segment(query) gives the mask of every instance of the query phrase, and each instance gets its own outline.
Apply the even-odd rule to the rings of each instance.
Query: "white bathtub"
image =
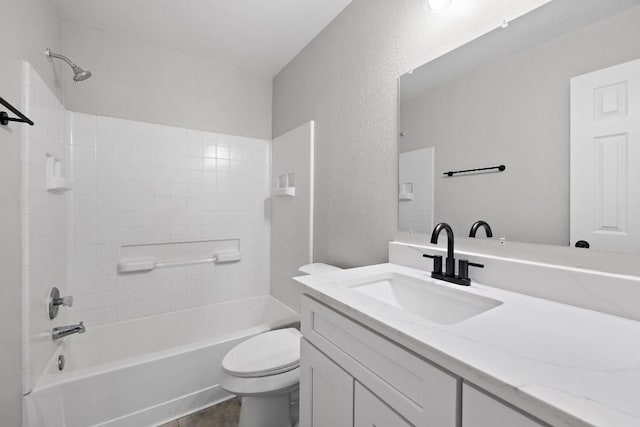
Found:
[[[299,322],[298,315],[273,297],[266,296],[212,305],[91,328],[84,335],[73,335],[64,339],[31,393],[25,397],[25,425],[30,427],[145,426],[158,425],[230,397],[219,385],[222,358],[229,349],[251,336],[265,331],[290,325]],[[66,365],[62,372],[57,369],[58,354],[64,354]]]

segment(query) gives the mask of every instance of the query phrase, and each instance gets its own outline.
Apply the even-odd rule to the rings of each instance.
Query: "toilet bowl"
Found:
[[[225,355],[222,364],[223,371],[221,385],[225,390],[242,398],[239,427],[288,427],[297,426],[298,416],[298,392],[300,373],[300,333],[295,327],[267,332],[253,337],[236,346]],[[300,266],[300,271],[307,274],[322,274],[341,269],[326,264],[317,263]]]
[[[296,329],[290,328],[267,332],[256,336],[240,344],[227,353],[222,362],[223,372],[221,386],[226,390],[241,397],[242,401],[239,427],[290,427],[297,422],[297,395],[300,373],[299,362],[301,333]]]

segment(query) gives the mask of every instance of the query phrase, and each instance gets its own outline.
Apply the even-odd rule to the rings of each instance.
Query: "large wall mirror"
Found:
[[[495,238],[524,242],[569,246],[589,245],[592,249],[640,254],[640,0],[555,0],[401,77],[400,82],[399,163],[399,183],[398,202],[400,231],[431,232],[435,223],[448,222],[459,236],[468,234],[473,223],[479,220],[488,222]],[[486,237],[482,229],[476,236]]]

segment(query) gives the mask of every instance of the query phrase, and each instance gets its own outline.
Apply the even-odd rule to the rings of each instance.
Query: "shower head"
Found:
[[[92,75],[91,71],[86,71],[81,68],[77,66],[73,66],[72,69],[74,73],[73,80],[77,82],[83,81],[91,77]]]
[[[73,80],[77,82],[83,81],[91,77],[92,75],[91,71],[86,71],[76,65],[66,57],[62,55],[53,53],[48,47],[44,54],[49,58],[57,58],[62,60],[66,62],[72,69],[74,73]]]

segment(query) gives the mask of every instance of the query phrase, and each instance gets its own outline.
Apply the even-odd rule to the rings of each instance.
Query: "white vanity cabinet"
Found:
[[[391,408],[307,341],[303,338],[301,345],[300,426],[371,427],[380,426],[411,427],[410,423],[405,420]]]
[[[411,427],[540,427],[546,425],[463,382],[462,378],[435,365],[327,306],[305,295],[301,301],[301,329],[303,336],[301,347],[300,412],[300,427]]]
[[[461,385],[461,379],[439,368],[326,306],[304,295],[301,302],[301,327],[303,336],[301,354],[300,407],[300,427],[329,427],[373,425],[384,426],[454,427],[458,425],[458,396]],[[331,422],[325,422],[325,417],[334,417]],[[399,421],[389,424],[385,421],[391,419]],[[327,410],[331,415],[319,415]]]

